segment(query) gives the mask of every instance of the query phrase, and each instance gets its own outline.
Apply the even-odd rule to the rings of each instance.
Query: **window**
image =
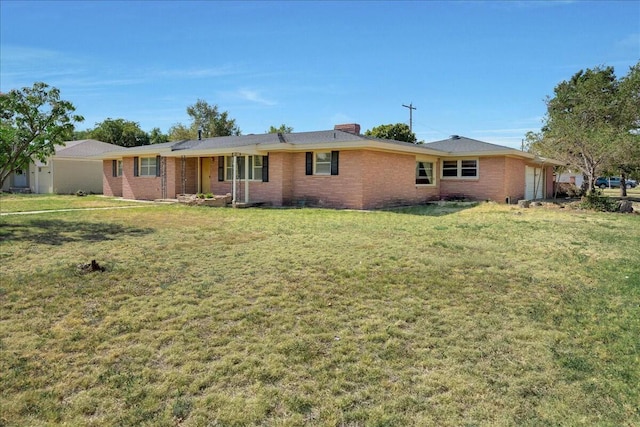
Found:
[[[245,179],[247,168],[248,170],[248,180],[254,180],[263,181],[263,156],[248,156],[248,169],[245,165],[245,157],[243,156],[236,157],[237,162],[236,166],[237,170],[237,179]],[[233,180],[233,156],[226,156],[225,161],[226,174],[225,176],[227,181]]]
[[[462,159],[460,160],[444,160],[442,164],[442,177],[445,178],[449,177],[452,178],[478,178],[478,159]]]
[[[305,175],[339,175],[339,151],[320,151],[318,152],[306,152],[306,156]]]
[[[157,165],[156,161],[156,157],[141,157],[139,160],[140,163],[139,168],[139,176],[156,176]]]
[[[433,163],[424,161],[416,161],[416,184],[424,184],[431,185],[435,183],[433,176]]]
[[[122,176],[123,172],[123,161],[121,160],[117,160],[117,176]]]
[[[314,162],[314,175],[331,175],[331,152],[316,152]]]

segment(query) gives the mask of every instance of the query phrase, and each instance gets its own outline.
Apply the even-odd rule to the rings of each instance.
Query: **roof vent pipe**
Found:
[[[202,130],[200,127],[198,130],[198,140],[202,140]]]
[[[460,136],[458,135],[451,135],[450,138],[452,139],[456,139],[454,140],[460,139]]]

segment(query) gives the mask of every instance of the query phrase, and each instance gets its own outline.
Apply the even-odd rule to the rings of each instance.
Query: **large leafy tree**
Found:
[[[73,114],[76,109],[71,102],[60,99],[60,90],[38,81],[31,87],[27,87],[0,94],[0,188],[12,173],[18,170],[27,168],[28,164],[37,159],[43,161],[54,153],[56,145],[64,145],[64,141],[72,139],[74,128],[74,123],[83,121],[83,116]]]
[[[410,130],[409,126],[403,123],[399,123],[395,124],[387,124],[378,126],[366,131],[365,135],[377,138],[408,142],[413,143],[417,143],[417,139],[414,133]]]
[[[169,141],[168,135],[162,133],[162,132],[159,127],[154,127],[149,134],[150,143],[153,144],[164,143]]]
[[[210,105],[202,99],[198,99],[196,103],[187,107],[187,114],[191,117],[191,122],[189,126],[178,123],[171,127],[169,131],[169,140],[194,139],[198,137],[198,132],[200,129],[203,138],[219,136],[240,135],[241,131],[236,124],[235,119],[230,119],[228,111],[219,112],[217,105]]]
[[[569,80],[560,82],[554,89],[554,96],[546,99],[547,111],[541,133],[526,135],[530,151],[543,156],[551,157],[564,162],[572,168],[581,171],[587,179],[588,191],[593,191],[595,181],[598,175],[613,168],[620,169],[630,154],[636,150],[638,142],[637,131],[640,124],[640,105],[638,101],[638,65],[635,65],[628,76],[618,80],[615,75],[613,67],[598,67],[577,72]]]
[[[148,134],[142,130],[137,122],[130,121],[120,118],[115,119],[107,118],[102,122],[96,123],[95,127],[90,132],[91,138],[105,142],[125,147],[130,147],[146,145],[150,144],[150,138]]]
[[[272,126],[265,132],[267,133],[292,133],[293,131],[293,127],[287,126],[285,124],[281,124],[280,127],[275,128],[277,127]]]

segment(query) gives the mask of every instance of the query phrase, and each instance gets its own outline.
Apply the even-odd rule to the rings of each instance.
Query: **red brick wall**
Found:
[[[506,195],[504,185],[506,177],[505,168],[505,157],[484,157],[479,159],[478,179],[441,179],[441,198],[456,197],[460,196],[476,200],[491,200],[504,203]]]
[[[394,205],[419,203],[439,198],[439,186],[415,186],[415,156],[371,151],[354,151],[342,150],[339,155],[339,176],[309,176],[305,174],[306,164],[305,153],[270,153],[269,158],[269,183],[251,181],[249,191],[251,202],[260,201],[269,202],[276,206],[290,205],[304,201],[309,205],[339,208],[368,209]],[[217,157],[212,164],[212,192],[219,194],[231,193],[232,189],[231,182],[218,182],[217,177]],[[238,201],[244,201],[244,182],[238,182]]]
[[[525,185],[525,163],[524,159],[509,158],[505,158],[505,174],[504,178],[505,188],[505,198],[509,197],[511,203],[517,203],[518,200],[524,199]]]
[[[112,160],[103,160],[103,195],[107,196],[116,197],[122,197],[122,177],[113,177],[113,171]]]
[[[306,175],[306,156],[304,152],[292,154],[292,201],[295,203],[303,200],[312,205],[337,208],[363,208],[363,194],[361,162],[362,151],[340,151],[339,158],[339,175]]]
[[[161,178],[153,176],[134,176],[134,157],[124,157],[123,162],[122,191],[123,198],[128,199],[153,200],[156,199],[161,198]]]
[[[500,157],[479,158],[479,179],[440,179],[440,162],[434,160],[436,186],[419,186],[415,184],[415,165],[416,159],[414,155],[361,150],[341,150],[339,157],[339,176],[306,176],[305,171],[305,153],[270,153],[269,158],[269,182],[251,181],[249,189],[250,201],[269,202],[275,206],[290,205],[303,200],[312,205],[340,208],[369,209],[402,204],[416,204],[435,199],[456,196],[462,196],[478,200],[493,200],[503,204],[508,196],[512,203],[524,197],[525,175],[523,159]],[[123,163],[123,177],[113,178],[111,171],[111,161],[103,161],[103,185],[105,194],[140,199],[156,199],[161,197],[161,179],[157,177],[133,177],[133,158],[124,158]],[[173,198],[182,193],[182,159],[168,157],[166,161],[167,183],[167,197]],[[190,194],[197,192],[198,182],[198,158],[187,158],[185,162],[185,193]],[[218,182],[218,157],[214,157],[211,163],[211,191],[215,194],[232,193],[231,182]],[[547,167],[547,196],[553,195],[553,168]],[[238,182],[238,201],[244,201],[244,182]]]
[[[415,185],[416,156],[412,155],[388,153],[371,151],[362,152],[363,187],[364,191],[363,208],[367,209],[406,204],[417,204],[439,198],[437,160],[433,158],[436,186]]]
[[[552,166],[546,166],[546,171],[545,169],[546,175],[546,198],[553,198],[554,196],[554,167]]]

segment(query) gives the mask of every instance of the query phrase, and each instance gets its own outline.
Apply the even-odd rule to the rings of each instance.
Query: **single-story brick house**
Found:
[[[43,161],[38,160],[30,164],[27,169],[14,172],[4,184],[2,191],[40,193],[71,194],[80,190],[89,193],[103,193],[102,159],[94,157],[103,153],[116,151],[122,148],[115,145],[92,139],[67,141],[60,145],[55,146],[55,153]]]
[[[130,148],[103,154],[103,194],[130,199],[171,199],[183,194],[205,193],[232,194],[235,202],[242,203],[262,202],[277,206],[302,204],[338,208],[370,209],[403,204],[416,204],[431,200],[463,198],[511,203],[523,198],[533,199],[551,197],[553,193],[553,168],[560,163],[510,148],[456,136],[446,140],[423,144],[415,144],[361,136],[359,124],[346,124],[324,131],[218,137],[198,140],[188,140]]]

